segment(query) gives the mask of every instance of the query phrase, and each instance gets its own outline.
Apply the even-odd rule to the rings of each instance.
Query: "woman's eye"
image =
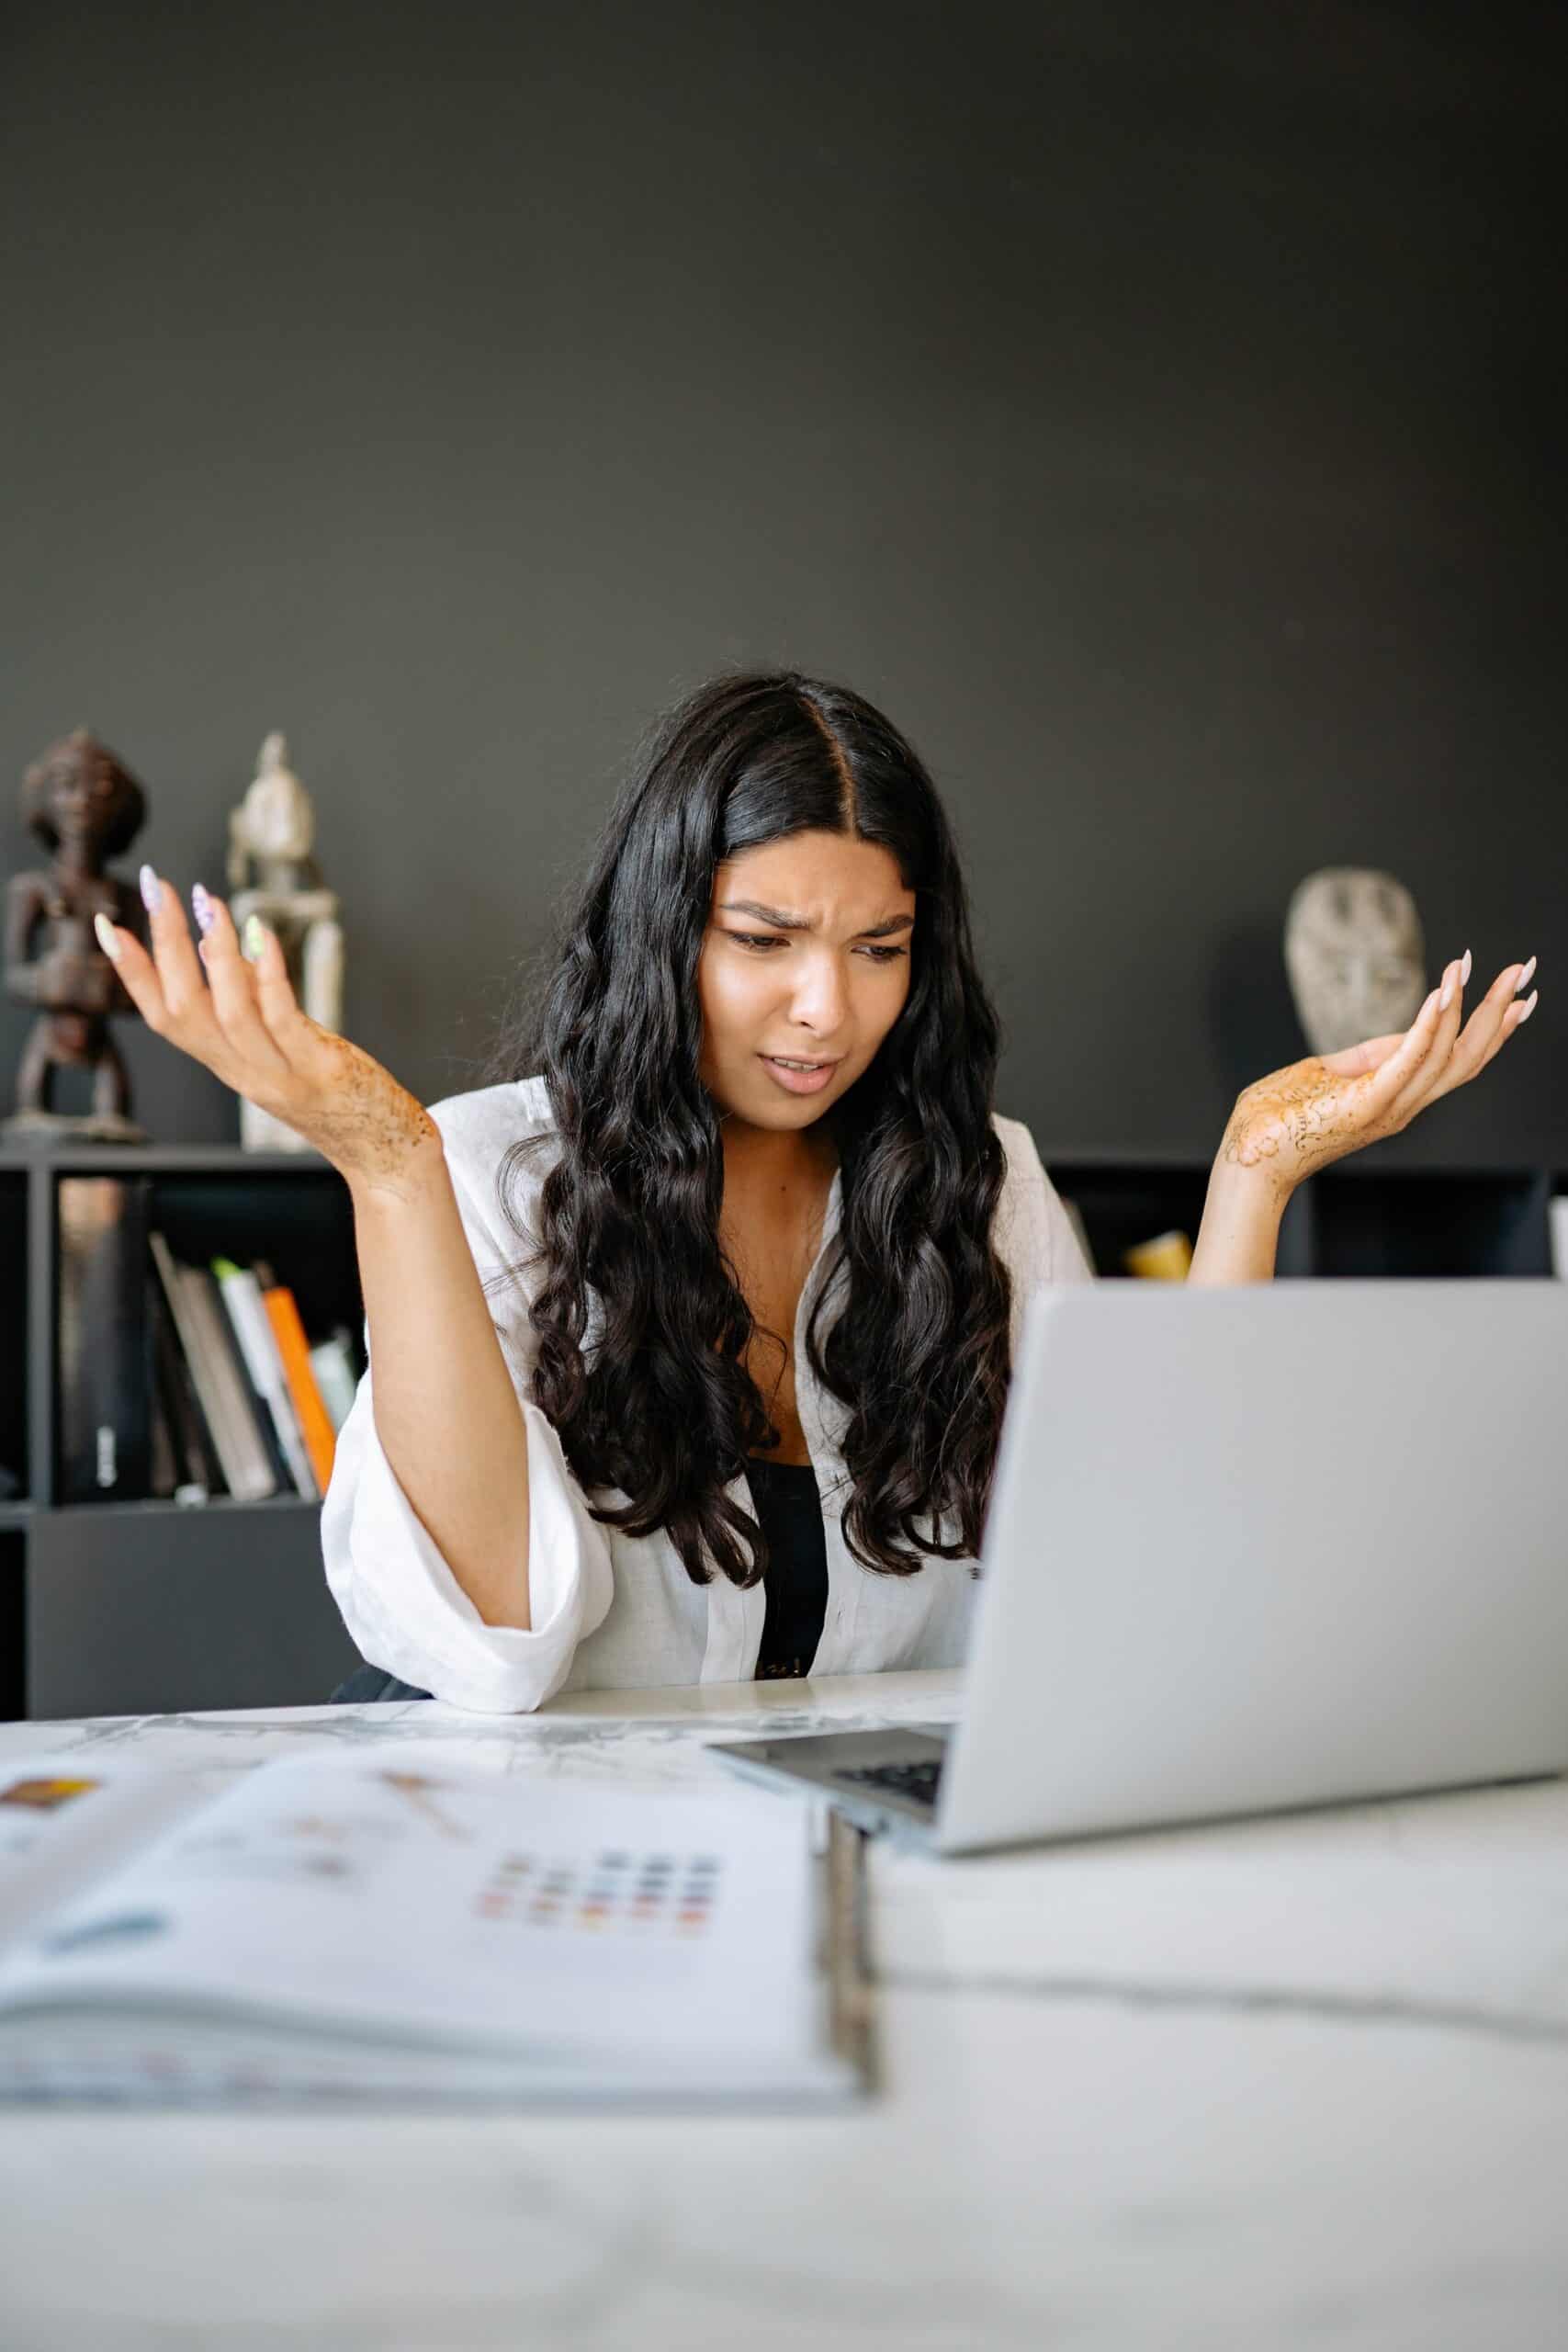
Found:
[[[763,951],[788,944],[786,941],[773,936],[748,934],[726,933],[750,951]],[[856,951],[879,963],[885,963],[905,956],[908,951],[901,947],[895,948],[868,946]]]

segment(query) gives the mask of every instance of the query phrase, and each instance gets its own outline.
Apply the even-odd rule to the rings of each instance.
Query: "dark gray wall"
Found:
[[[792,659],[883,701],[934,764],[965,846],[986,955],[1010,1033],[999,1104],[1031,1121],[1043,1149],[1212,1150],[1238,1085],[1300,1053],[1277,944],[1292,884],[1325,861],[1385,863],[1416,889],[1436,970],[1468,944],[1484,983],[1506,959],[1540,954],[1540,1011],[1495,1068],[1388,1148],[1404,1158],[1568,1159],[1568,1091],[1556,1084],[1568,831],[1560,768],[1562,304],[1550,146],[1562,143],[1560,10],[1349,6],[722,6],[559,7],[7,8],[0,158],[6,190],[0,865],[31,862],[13,784],[48,741],[86,722],[143,777],[153,808],[141,848],[180,884],[220,881],[225,820],[265,731],[282,726],[318,802],[321,861],[347,903],[349,1030],[427,1100],[471,1082],[512,967],[549,938],[555,897],[586,854],[628,747],[654,708],[722,662]],[[234,1105],[204,1071],[130,1035],[140,1112],[162,1139],[231,1136]],[[26,1020],[0,1013],[0,1073],[14,1069]]]

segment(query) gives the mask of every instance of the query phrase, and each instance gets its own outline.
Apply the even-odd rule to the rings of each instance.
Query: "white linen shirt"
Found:
[[[378,1442],[369,1363],[340,1433],[321,1521],[326,1578],[350,1634],[366,1660],[450,1703],[481,1713],[531,1712],[561,1690],[660,1686],[753,1678],[766,1606],[762,1583],[742,1591],[718,1573],[705,1588],[693,1584],[665,1530],[637,1539],[595,1521],[548,1417],[525,1394],[536,1344],[526,1314],[539,1270],[510,1275],[490,1296],[495,1329],[526,1422],[530,1629],[485,1624],[408,1500]],[[865,1569],[846,1548],[840,1510],[850,1487],[840,1446],[849,1409],[814,1381],[803,1336],[841,1213],[840,1176],[833,1176],[818,1255],[804,1284],[794,1333],[796,1406],[822,1499],[829,1587],[825,1623],[811,1670],[825,1675],[962,1664],[977,1587],[970,1559],[926,1559],[918,1573],[901,1577]],[[533,1245],[513,1231],[499,1206],[496,1174],[507,1146],[523,1136],[555,1131],[545,1079],[536,1077],[461,1093],[432,1106],[471,1253],[483,1279],[514,1267]],[[1013,1276],[1012,1342],[1016,1358],[1025,1293],[1037,1284],[1094,1279],[1025,1124],[996,1115],[1008,1166],[993,1224],[993,1241]],[[558,1153],[541,1148],[517,1174],[512,1198],[536,1242],[537,1191]],[[744,1510],[754,1511],[744,1474],[727,1491]],[[599,1300],[591,1293],[585,1346],[602,1328]],[[627,1497],[614,1487],[592,1494],[623,1506]],[[956,1540],[956,1521],[947,1521],[942,1540]]]

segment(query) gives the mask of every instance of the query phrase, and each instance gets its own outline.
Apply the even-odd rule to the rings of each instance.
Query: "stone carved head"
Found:
[[[1426,993],[1424,938],[1415,901],[1404,885],[1384,872],[1354,867],[1330,867],[1308,875],[1293,892],[1286,916],[1284,958],[1297,1012],[1311,1048],[1317,1054],[1332,1054],[1364,1039],[1404,1030],[1414,1017]]]
[[[256,774],[238,807],[230,811],[227,872],[231,892],[240,892],[254,880],[272,894],[315,887],[321,877],[310,852],[315,831],[315,812],[307,790],[288,764],[287,741],[281,733],[271,733],[262,744]]]
[[[315,827],[313,806],[302,784],[288,765],[286,737],[276,732],[267,735],[261,749],[256,775],[243,797],[242,824],[247,845],[258,859],[304,859],[310,853]]]

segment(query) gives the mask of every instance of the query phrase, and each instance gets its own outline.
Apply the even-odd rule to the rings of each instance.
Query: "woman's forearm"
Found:
[[[1269,1280],[1274,1276],[1279,1234],[1285,1201],[1265,1165],[1247,1167],[1217,1158],[1212,1171],[1199,1235],[1188,1277],[1189,1283],[1217,1285]]]
[[[350,1182],[357,1253],[369,1332],[374,1419],[380,1445],[412,1509],[485,1624],[529,1628],[527,1451],[525,1421],[468,1241],[438,1136],[418,1148],[395,1185]]]

